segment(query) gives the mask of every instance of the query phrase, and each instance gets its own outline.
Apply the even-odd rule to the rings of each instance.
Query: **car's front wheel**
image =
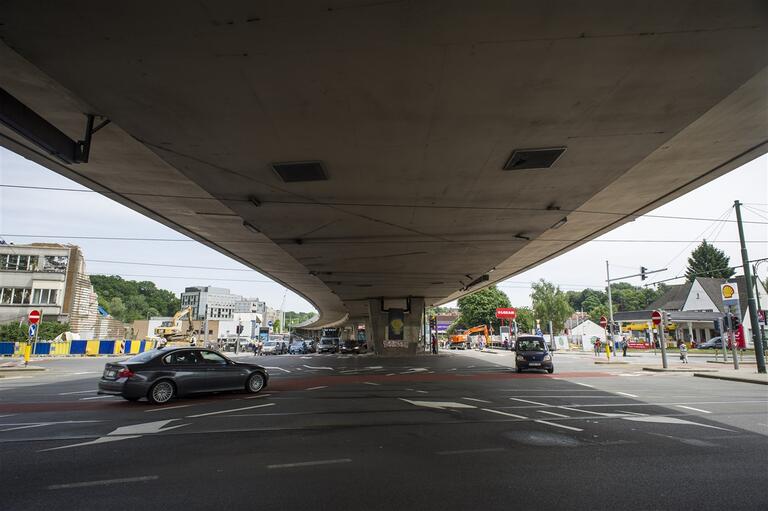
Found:
[[[264,388],[265,384],[265,379],[264,375],[259,372],[255,372],[248,378],[246,386],[246,390],[251,393],[258,393]]]
[[[551,374],[554,372],[554,368],[552,367],[548,368],[547,367],[547,371],[550,375]]]
[[[148,392],[148,400],[153,404],[159,405],[168,403],[175,395],[175,387],[169,380],[161,380],[153,385]]]

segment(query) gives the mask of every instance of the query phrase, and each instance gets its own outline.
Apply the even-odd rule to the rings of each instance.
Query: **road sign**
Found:
[[[516,308],[496,308],[496,318],[501,319],[509,319],[511,320],[516,318]]]
[[[269,320],[271,321],[268,321],[268,326],[271,327],[273,326],[273,321]]]
[[[658,310],[654,310],[651,315],[651,318],[654,325],[658,326],[662,321],[662,313]]]
[[[726,283],[721,285],[721,297],[725,306],[739,305],[739,299],[738,288],[736,283]]]
[[[29,312],[28,317],[28,321],[30,325],[37,324],[40,320],[41,315],[40,311],[37,310],[33,310]]]
[[[36,332],[37,328],[37,324],[35,323],[33,323],[29,325],[29,338],[31,338],[35,337]]]
[[[604,316],[603,315],[600,319],[599,323],[602,328],[606,328],[608,321],[606,317]]]

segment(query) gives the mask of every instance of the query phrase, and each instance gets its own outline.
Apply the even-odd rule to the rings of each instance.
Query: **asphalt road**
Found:
[[[510,509],[767,509],[768,501],[768,395],[764,386],[695,378],[688,374],[646,373],[633,366],[596,366],[588,356],[557,354],[555,374],[510,372],[513,358],[507,353],[458,352],[405,358],[323,355],[266,357],[259,359],[271,373],[270,387],[258,395],[224,394],[177,400],[162,408],[94,394],[104,359],[72,359],[43,362],[51,371],[0,379],[0,508],[4,510],[127,509],[393,510]]]

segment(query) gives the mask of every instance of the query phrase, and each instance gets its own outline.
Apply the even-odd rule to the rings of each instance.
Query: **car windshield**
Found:
[[[321,339],[320,343],[323,344],[333,344],[334,342],[334,340],[330,338],[325,338],[327,339]]]
[[[268,341],[264,343],[264,346],[274,346],[276,345],[276,341]]]
[[[517,340],[517,351],[545,351],[545,345],[543,340],[539,338],[522,338]]]

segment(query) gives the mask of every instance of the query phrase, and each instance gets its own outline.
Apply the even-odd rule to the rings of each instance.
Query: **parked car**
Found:
[[[339,349],[339,337],[323,337],[320,341],[317,346],[317,353],[326,353],[324,352],[333,353],[337,353]]]
[[[176,397],[182,397],[197,393],[244,390],[255,394],[267,387],[269,376],[265,368],[259,365],[233,361],[218,352],[201,348],[164,348],[145,352],[120,363],[107,363],[98,385],[98,394],[119,395],[130,401],[135,401],[145,397],[153,404],[164,404]]]
[[[343,354],[351,353],[353,354],[357,354],[361,352],[361,345],[357,341],[349,340],[341,342],[339,351]]]
[[[720,337],[714,337],[706,341],[697,345],[697,349],[722,349],[723,345],[722,338]]]
[[[541,336],[522,336],[517,339],[515,348],[516,356],[516,371],[519,372],[530,369],[543,369],[550,373],[554,373],[554,367],[552,359],[552,353],[549,349],[546,340]]]
[[[264,342],[261,353],[263,355],[279,355],[285,352],[281,341],[269,340]]]
[[[304,341],[294,341],[289,348],[289,354],[304,354],[308,352],[307,347]]]

